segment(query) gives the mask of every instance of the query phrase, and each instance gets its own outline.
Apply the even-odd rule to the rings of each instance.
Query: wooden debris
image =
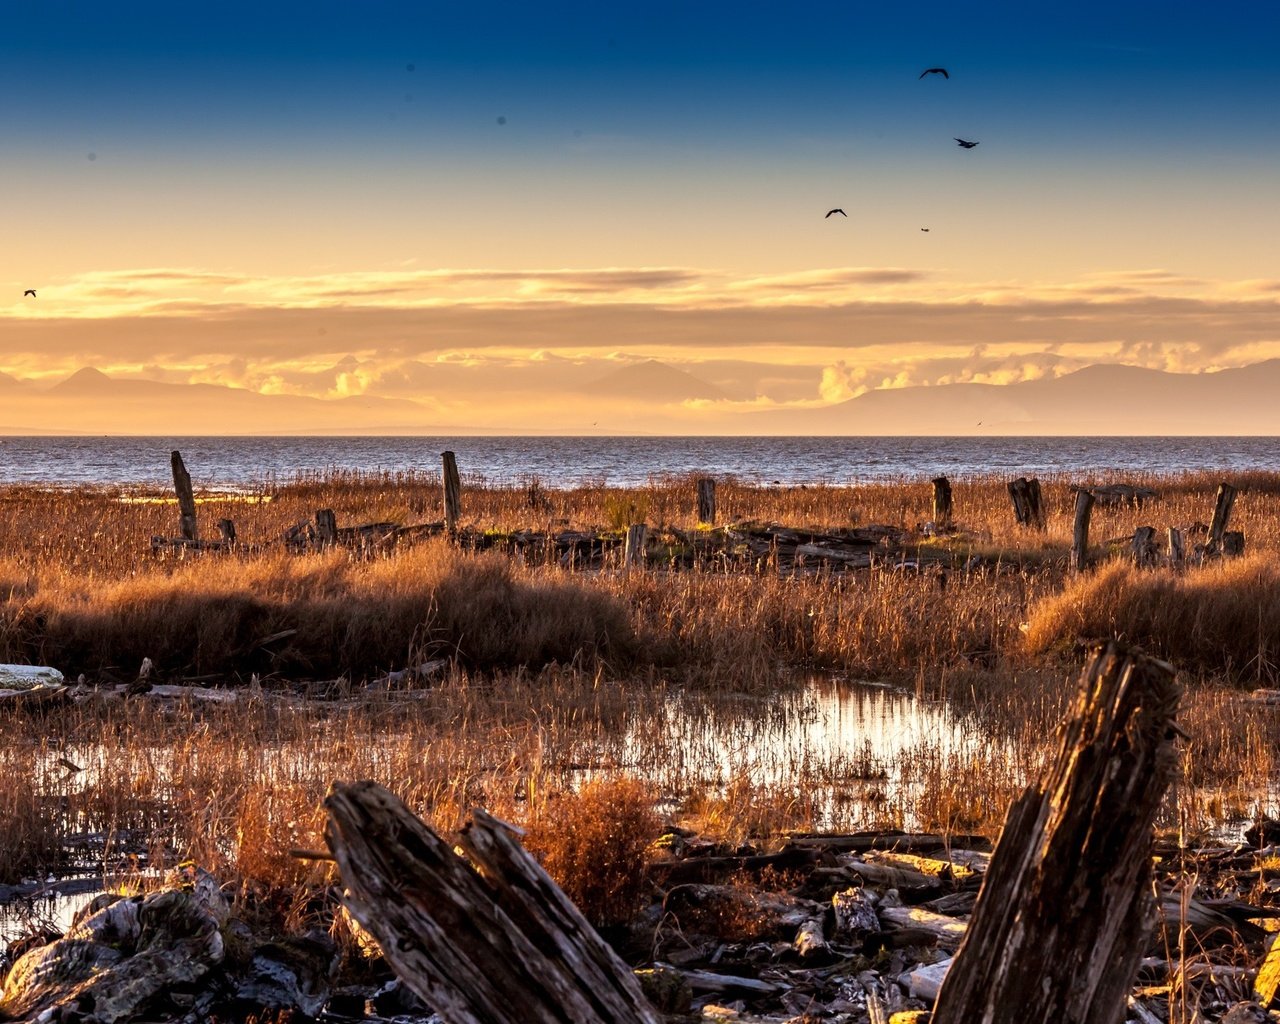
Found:
[[[933,521],[937,530],[944,531],[951,526],[953,509],[951,484],[946,476],[938,476],[931,481],[933,489]]]
[[[449,535],[453,536],[457,533],[459,520],[461,513],[461,486],[455,453],[451,451],[441,452],[442,465],[442,485],[445,528]]]
[[[189,541],[198,541],[198,535],[196,508],[190,476],[184,465],[180,451],[174,450],[171,453],[171,467],[175,490],[180,512],[180,532],[182,539]]]
[[[645,560],[645,542],[647,530],[646,523],[637,523],[629,526],[626,536],[624,555],[624,565],[626,569],[643,568]]]
[[[1083,572],[1088,566],[1089,534],[1090,519],[1095,499],[1094,494],[1086,489],[1079,489],[1076,493],[1073,532],[1073,543],[1071,553],[1071,565],[1075,572]]]
[[[1016,520],[1019,525],[1041,531],[1045,525],[1041,489],[1038,479],[1021,477],[1007,484],[1011,500],[1013,504]]]
[[[856,941],[866,934],[881,929],[873,898],[869,896],[865,889],[852,887],[833,894],[832,903],[835,926],[835,937],[845,941]]]
[[[1141,526],[1136,529],[1132,539],[1132,551],[1135,564],[1141,567],[1150,567],[1155,565],[1159,559],[1159,549],[1157,544],[1155,528],[1150,526]]]
[[[1016,1008],[1035,1006],[1037,1018],[1075,1024],[1119,1019],[1136,973],[1151,912],[1151,827],[1175,765],[1175,718],[1181,693],[1170,666],[1111,642],[1096,648],[1085,670],[1056,764],[1039,785],[1030,786],[1011,809],[962,946],[935,1007],[934,1024],[1004,1020]],[[1052,907],[1051,916],[1036,909]]]
[[[334,785],[324,803],[329,815],[325,838],[338,863],[344,885],[343,904],[376,939],[397,975],[450,1024],[507,1024],[515,1007],[529,1024],[605,1024],[659,1024],[661,1018],[644,997],[638,981],[501,822],[478,810],[460,840],[465,858],[408,810],[396,796],[373,782]]]
[[[966,933],[966,924],[945,915],[932,912],[919,907],[883,907],[878,911],[880,919],[900,928],[920,929],[931,934],[942,948],[953,951],[958,948]]]
[[[714,479],[709,477],[698,478],[696,485],[697,493],[697,521],[703,524],[714,525],[717,513],[716,490],[716,484]]]
[[[1227,528],[1237,492],[1236,487],[1222,481],[1219,486],[1216,497],[1213,516],[1206,545],[1206,553],[1210,555],[1218,555],[1222,549],[1224,535]]]
[[[1158,499],[1160,494],[1152,489],[1124,483],[1097,486],[1090,489],[1098,504],[1106,507],[1127,506],[1137,509],[1143,508],[1146,502]]]

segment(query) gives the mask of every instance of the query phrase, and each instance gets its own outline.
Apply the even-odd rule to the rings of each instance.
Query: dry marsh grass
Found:
[[[1041,654],[1086,640],[1115,636],[1141,645],[1187,671],[1274,684],[1280,671],[1280,562],[1269,552],[1174,573],[1116,563],[1067,584],[1061,592],[1040,600],[1031,610],[1025,641],[1029,653]]]
[[[0,659],[51,663],[72,675],[117,666],[127,676],[148,656],[164,674],[362,679],[437,655],[453,659],[446,678],[419,701],[373,696],[354,704],[292,706],[266,698],[223,708],[139,701],[91,703],[40,720],[0,714],[0,778],[0,834],[7,838],[0,882],[58,866],[67,836],[95,835],[88,849],[113,873],[141,849],[154,865],[190,858],[245,884],[318,885],[327,868],[289,856],[290,848],[320,845],[320,803],[331,779],[377,778],[447,832],[477,804],[531,827],[568,886],[597,870],[617,883],[585,895],[602,921],[619,913],[636,872],[636,844],[652,825],[645,800],[730,840],[767,844],[790,828],[912,826],[996,834],[1010,798],[1055,751],[1054,729],[1074,688],[1079,638],[1117,633],[1173,660],[1201,681],[1188,696],[1182,778],[1163,820],[1209,828],[1216,820],[1271,807],[1280,714],[1241,704],[1222,684],[1274,680],[1280,631],[1279,475],[1242,477],[1233,526],[1247,531],[1250,558],[1175,574],[1106,563],[1080,580],[1067,577],[1072,480],[1045,480],[1049,526],[1038,534],[1014,526],[1003,479],[954,480],[959,536],[925,542],[949,569],[948,578],[885,567],[852,573],[724,572],[705,566],[682,572],[577,572],[466,551],[436,541],[368,560],[342,552],[289,556],[269,551],[233,557],[152,558],[149,536],[174,532],[175,507],[157,502],[120,502],[114,492],[0,488]],[[657,721],[676,686],[711,694],[782,693],[795,665],[916,685],[920,696],[945,698],[975,741],[958,749],[926,740],[894,761],[800,759],[766,775],[741,765],[686,763],[681,747],[655,739],[623,749],[622,738]],[[428,476],[343,474],[275,485],[261,504],[208,496],[201,522],[233,516],[245,541],[261,542],[326,506],[344,523],[439,518],[439,483]],[[468,486],[464,519],[478,529],[611,526],[643,514],[653,525],[693,526],[692,482],[662,479],[643,489]],[[825,528],[881,521],[911,528],[931,517],[929,484],[910,480],[853,487],[772,488],[723,481],[719,495],[722,520],[740,517]],[[1208,521],[1218,477],[1126,478],[1164,494],[1146,509],[1097,509],[1092,533],[1099,542],[1141,526]],[[625,789],[578,792],[592,776]],[[58,755],[83,766],[77,774],[56,767]],[[973,553],[986,556],[983,569],[962,570]]]

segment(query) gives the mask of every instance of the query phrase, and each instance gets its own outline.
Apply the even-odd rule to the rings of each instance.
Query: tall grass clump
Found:
[[[625,663],[637,650],[629,613],[618,600],[569,577],[523,568],[499,554],[469,554],[435,541],[389,559],[358,561],[341,552],[299,557],[276,553],[246,560],[219,559],[187,562],[168,574],[145,574],[113,580],[86,579],[71,573],[51,571],[0,596],[0,660],[54,663],[67,674],[94,673],[110,665],[133,671],[147,656],[165,673],[186,674],[281,671],[316,677],[362,677],[407,664],[412,657],[446,656],[472,668],[488,669],[613,658]]]
[[[1177,574],[1164,570],[1145,570],[1117,562],[1067,584],[1060,594],[1044,597],[1032,607],[1026,630],[1026,647],[1033,655],[1068,648],[1080,641],[1116,637],[1139,645],[1183,668],[1206,675],[1219,673],[1239,681],[1275,682],[1280,676],[1280,566],[1269,556],[1255,555],[1244,559],[1219,562]]]
[[[649,847],[658,834],[659,821],[654,811],[655,794],[651,786],[631,777],[590,781],[577,792],[565,792],[555,799],[544,800],[531,816],[524,844],[539,857],[546,870],[595,926],[617,925],[631,920],[648,888],[645,878]]]

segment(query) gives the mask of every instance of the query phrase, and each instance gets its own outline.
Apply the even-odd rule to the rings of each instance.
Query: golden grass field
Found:
[[[319,848],[320,801],[332,779],[376,778],[447,830],[477,804],[531,826],[531,842],[575,894],[607,917],[618,898],[612,888],[587,896],[604,849],[634,860],[634,838],[665,818],[764,846],[790,828],[904,825],[996,835],[1009,800],[1052,752],[1054,728],[1073,689],[1085,639],[1117,635],[1175,663],[1188,683],[1182,776],[1170,795],[1164,826],[1203,829],[1271,806],[1280,711],[1241,699],[1251,688],[1275,685],[1280,659],[1280,475],[1241,476],[1232,526],[1247,534],[1246,558],[1186,568],[1135,569],[1117,544],[1137,527],[1208,522],[1218,477],[1128,478],[1162,493],[1145,507],[1094,511],[1095,568],[1080,578],[1068,573],[1073,481],[1043,480],[1049,520],[1043,533],[1018,528],[1001,478],[953,480],[957,534],[937,539],[914,531],[932,516],[929,482],[789,488],[719,484],[719,517],[825,529],[880,523],[904,527],[927,570],[786,571],[757,563],[739,571],[713,560],[683,571],[578,570],[459,547],[439,537],[369,558],[344,550],[288,555],[276,541],[287,527],[331,507],[342,524],[440,519],[440,482],[429,477],[345,474],[273,485],[259,497],[202,495],[201,530],[233,517],[245,552],[152,556],[150,537],[176,534],[177,510],[166,494],[0,488],[0,661],[50,664],[88,684],[132,680],[146,657],[160,680],[244,687],[237,704],[98,698],[40,715],[0,710],[0,814],[7,851],[0,882],[60,866],[66,836],[94,834],[93,854],[111,872],[187,858],[248,884],[320,882],[328,867],[289,856],[290,848]],[[924,740],[892,766],[813,760],[781,765],[773,777],[707,771],[661,740],[623,750],[619,738],[682,694],[712,703],[753,695],[743,714],[767,714],[769,695],[797,688],[801,671],[889,682],[947,706],[980,741],[957,751]],[[694,527],[692,480],[672,478],[638,490],[466,486],[463,525],[479,534],[534,528]],[[438,657],[450,664],[423,695],[365,691],[366,680]],[[903,784],[890,793],[877,780],[889,770]],[[304,680],[322,700],[292,698]]]

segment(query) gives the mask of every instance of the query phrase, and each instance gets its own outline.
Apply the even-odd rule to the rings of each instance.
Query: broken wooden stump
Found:
[[[220,518],[218,521],[218,528],[223,542],[228,548],[236,544],[237,535],[234,521],[229,518]]]
[[[376,940],[397,975],[449,1024],[508,1024],[514,1011],[527,1024],[659,1024],[661,1017],[646,1000],[637,979],[517,840],[511,827],[478,809],[460,839],[461,855],[383,787],[369,781],[334,785],[324,803],[329,815],[325,838],[336,860],[345,886],[342,903]]]
[[[190,476],[184,465],[180,452],[174,449],[171,453],[171,466],[175,490],[180,513],[180,532],[183,539],[190,541],[198,540],[196,508]]]
[[[1091,491],[1081,488],[1076,493],[1073,532],[1073,543],[1071,553],[1071,565],[1074,571],[1083,572],[1088,566],[1088,544],[1090,518],[1095,501],[1095,497]]]
[[[456,535],[461,511],[461,489],[460,478],[454,451],[445,451],[441,453],[442,465],[442,481],[445,528],[450,537]]]
[[[942,530],[951,525],[953,508],[952,503],[952,490],[948,478],[944,476],[938,476],[931,481],[933,488],[933,519],[936,529]]]
[[[1155,527],[1141,526],[1136,529],[1132,539],[1132,551],[1135,564],[1141,567],[1151,567],[1157,564],[1160,556]]]
[[[714,478],[705,477],[697,479],[697,522],[714,525],[716,518],[716,484]]]
[[[1185,545],[1182,531],[1176,527],[1170,525],[1167,529],[1167,553],[1170,564],[1176,566],[1182,564],[1185,560]]]
[[[932,1024],[1021,1022],[1030,1019],[1080,1024],[1122,1020],[1125,1000],[1135,977],[1152,918],[1152,825],[1175,766],[1176,713],[1181,692],[1170,666],[1113,641],[1096,647],[1082,675],[1080,690],[1055,764],[1039,784],[1030,786],[1011,808],[963,943],[938,997]]]
[[[645,547],[647,531],[647,526],[643,523],[629,525],[626,535],[624,553],[624,566],[628,571],[634,568],[643,568],[645,563]]]
[[[1236,487],[1222,481],[1219,486],[1216,497],[1214,511],[1206,547],[1206,553],[1210,555],[1217,555],[1222,551],[1224,534],[1227,528],[1237,492]]]
[[[1021,477],[1007,484],[1007,486],[1014,508],[1015,516],[1019,525],[1038,530],[1043,529],[1045,524],[1042,502],[1042,493],[1038,479]]]
[[[1241,531],[1224,531],[1222,545],[1222,554],[1226,557],[1242,557],[1245,550],[1245,534]]]
[[[332,547],[338,540],[338,529],[336,515],[333,509],[320,509],[315,512],[315,541],[321,548]]]

